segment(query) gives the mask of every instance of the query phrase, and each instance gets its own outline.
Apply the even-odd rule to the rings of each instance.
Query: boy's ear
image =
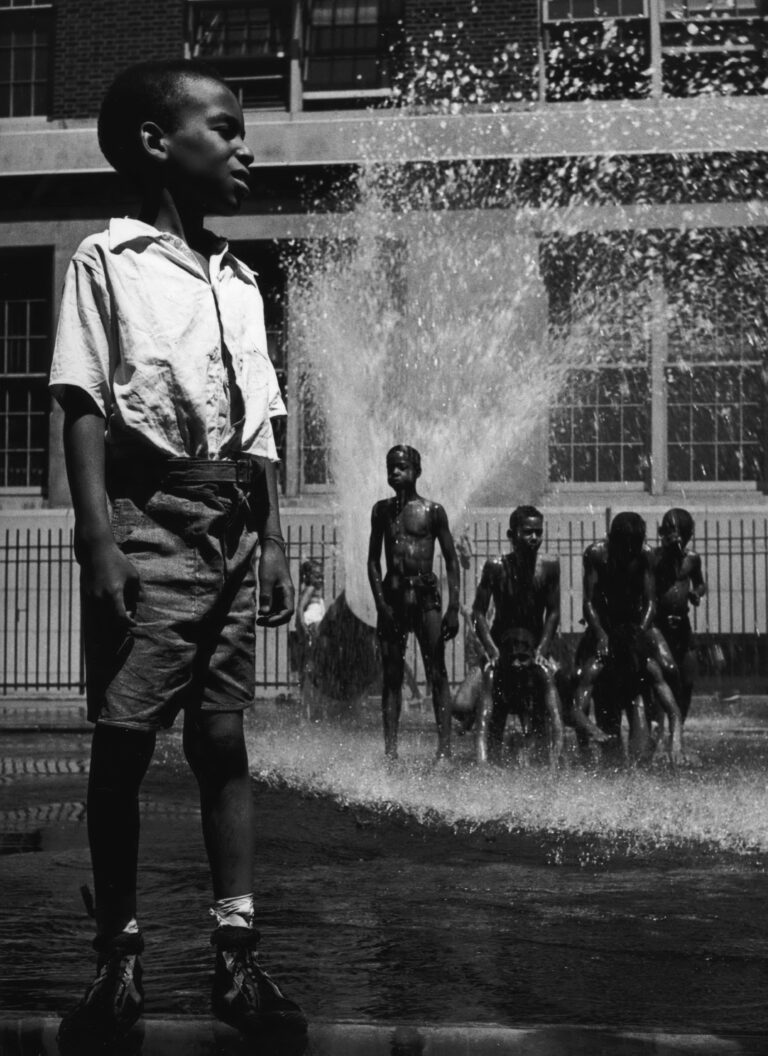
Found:
[[[147,121],[140,126],[140,136],[143,149],[149,157],[156,161],[164,161],[167,156],[167,146],[164,131],[155,122]]]

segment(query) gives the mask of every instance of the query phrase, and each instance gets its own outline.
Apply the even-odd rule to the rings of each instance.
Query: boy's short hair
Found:
[[[539,519],[543,521],[543,514],[534,505],[520,505],[514,509],[510,515],[509,522],[509,532],[514,535],[524,520],[531,518]]]
[[[675,526],[681,537],[686,542],[690,541],[693,535],[694,523],[691,514],[685,508],[672,508],[664,514],[661,524],[661,532],[663,533],[666,527],[670,527]]]
[[[399,455],[407,459],[414,468],[418,477],[421,473],[421,457],[419,451],[410,445],[401,444],[397,444],[388,451],[386,457],[386,462],[388,466],[392,459]]]
[[[104,96],[97,121],[98,143],[106,159],[118,173],[135,181],[141,176],[145,160],[140,144],[139,131],[144,121],[153,121],[167,132],[173,132],[178,126],[179,113],[188,95],[188,85],[191,80],[202,79],[214,81],[228,87],[214,68],[198,60],[173,59],[157,61],[145,61],[130,66],[117,75]]]
[[[627,552],[640,553],[646,537],[646,525],[644,520],[637,512],[625,511],[616,515],[610,525],[608,536],[608,542],[609,552],[617,546],[626,548]]]

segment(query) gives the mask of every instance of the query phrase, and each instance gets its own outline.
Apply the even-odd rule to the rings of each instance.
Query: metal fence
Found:
[[[72,529],[7,529],[0,537],[0,694],[21,691],[84,690],[84,673],[80,635],[78,572],[72,553]],[[768,517],[707,517],[697,517],[696,549],[702,558],[709,593],[692,616],[699,644],[701,677],[722,677],[741,690],[760,686],[768,675]],[[561,650],[568,654],[582,629],[581,561],[584,548],[604,535],[608,511],[578,517],[548,516],[544,547],[560,557],[562,579]],[[339,532],[332,524],[319,518],[316,524],[288,524],[286,533],[292,576],[298,585],[300,562],[310,556],[323,564],[325,603],[338,596],[344,585]],[[289,692],[296,684],[298,674],[292,670],[287,626],[259,635],[256,672],[258,688],[265,693]],[[470,608],[484,560],[509,549],[502,521],[477,519],[468,527],[473,552],[469,569],[462,575],[461,602]],[[464,637],[462,632],[449,647],[447,658],[450,679],[457,684],[464,676]],[[418,680],[423,681],[423,670],[413,641],[409,647],[409,660]],[[725,661],[724,671],[712,668],[713,644],[720,644]]]

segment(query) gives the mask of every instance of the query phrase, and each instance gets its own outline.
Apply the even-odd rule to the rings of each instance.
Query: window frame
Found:
[[[0,121],[48,120],[51,110],[54,86],[53,81],[55,42],[55,10],[53,0],[26,0],[22,3],[4,2],[0,0],[0,30],[5,22],[19,17],[33,20],[42,16],[46,23],[47,40],[45,45],[44,76],[41,80],[28,81],[23,84],[35,86],[42,83],[45,95],[44,104],[42,109],[21,113],[10,112],[0,116]],[[14,93],[17,84],[9,75],[8,87],[9,110],[13,109],[12,105]],[[34,86],[32,90],[32,99],[36,98]],[[12,55],[14,48],[8,48]]]
[[[249,3],[245,0],[186,0],[186,51],[189,57],[211,62],[233,92],[244,110],[276,110],[287,109],[290,89],[290,35],[287,23],[283,25],[282,47],[280,44],[280,23],[272,21],[272,7],[267,0],[259,0]],[[223,13],[235,11],[252,12],[263,10],[267,17],[267,23],[272,32],[265,38],[269,44],[275,43],[275,51],[232,53],[201,52],[196,38],[201,22],[201,13],[207,10]],[[258,83],[273,84],[277,87],[273,94],[267,93],[262,100],[247,96],[247,88]],[[254,73],[242,73],[238,67],[253,64]],[[262,63],[262,73],[258,72],[258,63]]]
[[[49,247],[1,247],[0,254],[3,268],[14,266],[13,256],[30,272],[45,268],[45,280],[36,284],[29,296],[0,295],[0,439],[0,496],[46,496],[48,488],[48,471],[50,455],[49,430],[51,407],[48,385],[54,328],[52,284],[53,267],[52,256]],[[23,415],[26,419],[26,439],[24,448],[11,447],[10,434],[11,415]],[[9,403],[12,389],[8,381],[26,383],[27,408],[24,412],[11,411]],[[20,453],[25,455],[25,483],[8,483],[10,457]],[[9,328],[10,307],[25,304],[25,332],[14,335]],[[24,353],[25,369],[8,370],[12,340],[26,342]],[[32,340],[39,341],[44,349],[44,369],[29,371]],[[32,329],[31,310],[32,305],[42,306],[41,317],[45,321],[44,331],[39,333]],[[41,440],[39,445],[32,444],[31,431],[34,417],[42,419]],[[39,482],[30,483],[35,455],[39,456]],[[42,410],[34,410],[28,403],[35,393],[39,393]]]
[[[385,101],[393,96],[393,85],[380,83],[374,85],[368,82],[340,84],[335,86],[331,77],[326,85],[313,80],[310,73],[312,61],[323,57],[324,53],[314,54],[313,33],[319,29],[313,22],[313,6],[308,0],[304,0],[304,11],[303,24],[304,28],[302,74],[303,98],[308,102],[329,100],[350,101],[354,100]],[[327,53],[331,62],[336,63],[350,60],[355,62],[361,59],[372,59],[376,68],[378,82],[389,77],[383,65],[388,50],[384,45],[388,35],[396,24],[404,18],[405,4],[400,0],[389,0],[394,3],[400,3],[400,12],[396,15],[389,13],[382,18],[382,0],[377,1],[378,12],[375,23],[376,39],[376,50],[349,50],[340,53],[334,50]],[[340,26],[357,33],[358,23],[354,21],[337,24],[334,18],[330,28],[335,29]],[[356,10],[366,0],[354,0]],[[330,0],[335,9],[340,0]]]

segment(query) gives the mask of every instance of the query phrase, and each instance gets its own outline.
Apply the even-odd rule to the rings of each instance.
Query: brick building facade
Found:
[[[253,192],[240,217],[214,224],[259,272],[266,296],[270,347],[291,408],[281,443],[285,508],[296,524],[332,523],[336,490],[321,401],[310,401],[288,286],[290,261],[302,246],[353,241],[358,197],[340,194],[363,168],[395,162],[397,186],[419,194],[419,208],[396,201],[388,237],[396,246],[402,312],[428,299],[431,268],[423,232],[434,218],[454,248],[482,245],[502,262],[484,284],[482,268],[464,288],[468,303],[494,285],[493,318],[517,303],[519,273],[535,261],[545,314],[538,349],[581,340],[579,355],[535,413],[524,443],[499,456],[472,496],[470,513],[495,526],[521,498],[544,506],[553,525],[605,522],[602,511],[632,504],[653,522],[666,507],[683,502],[713,534],[727,517],[764,531],[766,502],[764,262],[768,253],[765,27],[752,0],[702,5],[682,0],[386,0],[133,0],[129,5],[100,0],[0,0],[0,305],[3,315],[0,414],[0,514],[10,527],[70,524],[59,415],[44,387],[58,299],[68,259],[85,234],[136,204],[100,155],[94,130],[99,98],[115,72],[134,60],[198,54],[218,67],[243,102],[248,139],[255,152]],[[754,587],[755,612],[739,618],[741,631],[764,625],[765,590]],[[509,391],[513,407],[517,389],[502,350],[493,390]]]

